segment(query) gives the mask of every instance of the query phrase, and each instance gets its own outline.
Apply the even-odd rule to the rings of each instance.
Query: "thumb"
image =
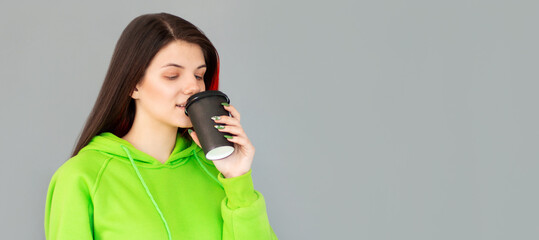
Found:
[[[201,147],[201,145],[198,138],[197,134],[192,129],[188,129],[188,132],[191,137],[196,144],[200,147]]]

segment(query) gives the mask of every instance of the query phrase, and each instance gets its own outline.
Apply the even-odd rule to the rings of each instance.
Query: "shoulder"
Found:
[[[54,184],[76,184],[80,186],[84,186],[91,190],[96,181],[100,172],[103,171],[111,157],[96,151],[83,151],[69,159],[62,165],[57,170],[53,175],[51,183]]]

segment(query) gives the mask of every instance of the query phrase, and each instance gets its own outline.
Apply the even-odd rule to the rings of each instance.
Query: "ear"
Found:
[[[131,98],[135,99],[139,99],[139,92],[137,87],[135,87],[133,91],[130,96],[131,96]]]

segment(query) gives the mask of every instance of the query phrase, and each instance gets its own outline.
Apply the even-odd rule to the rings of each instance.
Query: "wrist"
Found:
[[[247,173],[250,169],[246,170],[248,171],[242,171],[226,173],[222,173],[223,177],[227,179],[230,178],[238,177],[243,175]]]

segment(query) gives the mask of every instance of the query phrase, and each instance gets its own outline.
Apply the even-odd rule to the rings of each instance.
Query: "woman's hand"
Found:
[[[232,136],[226,140],[234,143],[234,152],[228,157],[218,160],[212,161],[218,170],[222,173],[225,178],[230,178],[240,176],[248,172],[251,168],[251,167],[255,152],[255,148],[249,140],[240,123],[240,114],[232,105],[223,107],[230,112],[231,116],[218,116],[220,119],[214,119],[219,131],[229,133],[228,136]],[[190,135],[197,145],[201,146],[198,137],[193,130]]]

